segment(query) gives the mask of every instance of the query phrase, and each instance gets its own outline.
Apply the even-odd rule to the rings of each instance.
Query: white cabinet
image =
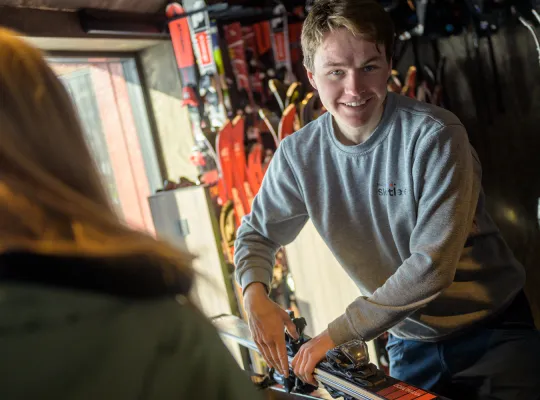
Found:
[[[231,275],[225,262],[219,237],[219,228],[217,219],[213,211],[211,199],[207,188],[203,186],[194,186],[163,192],[148,197],[152,216],[158,237],[186,250],[197,257],[192,264],[197,274],[190,298],[208,318],[222,314],[236,314],[237,307],[231,281]],[[245,364],[246,360],[237,344],[224,339],[225,344],[240,365]]]

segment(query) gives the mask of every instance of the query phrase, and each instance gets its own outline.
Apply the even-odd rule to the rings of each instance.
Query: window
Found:
[[[78,112],[86,137],[90,149],[112,201],[118,212],[131,227],[154,232],[153,224],[147,198],[160,186],[162,181],[144,99],[135,60],[131,58],[48,58],[49,63],[70,94]]]

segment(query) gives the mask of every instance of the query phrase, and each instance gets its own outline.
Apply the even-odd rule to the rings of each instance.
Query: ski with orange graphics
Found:
[[[297,110],[296,104],[292,103],[285,108],[281,119],[278,130],[278,135],[279,141],[281,141],[288,136],[294,133],[297,129],[298,124],[297,117],[296,108]]]
[[[247,179],[251,188],[252,188],[253,196],[257,194],[261,186],[264,175],[263,164],[263,152],[264,150],[262,144],[256,143],[251,146],[248,156],[247,167]]]
[[[251,209],[251,205],[254,196],[253,191],[249,184],[247,177],[247,166],[244,140],[245,124],[245,119],[241,116],[237,116],[232,122],[232,137],[233,155],[234,159],[233,163],[234,177],[233,176],[234,183],[233,188],[238,194],[238,196],[242,204],[245,214],[249,213]]]

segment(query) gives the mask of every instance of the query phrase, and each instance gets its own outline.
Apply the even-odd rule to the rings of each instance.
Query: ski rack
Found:
[[[233,21],[250,18],[250,23],[254,21],[251,18],[260,18],[261,20],[275,18],[274,9],[275,7],[266,6],[266,7],[249,7],[238,5],[231,5],[227,3],[216,3],[190,12],[186,12],[168,20],[171,21],[188,17],[201,12],[208,12],[210,19],[214,19],[220,22]],[[295,16],[293,15],[287,17],[292,21],[296,21]]]
[[[176,16],[170,19],[168,19],[168,21],[172,21],[185,18],[202,12],[207,12],[209,13],[223,11],[229,9],[230,6],[226,3],[216,3],[218,4],[213,4],[205,7],[199,8],[193,11],[188,12],[184,12],[183,14],[176,15]]]
[[[268,6],[264,7],[260,7],[237,5],[232,5],[226,2],[220,2],[178,15],[170,19],[150,13],[138,13],[122,11],[106,10],[91,8],[81,8],[76,13],[81,27],[84,32],[88,34],[99,35],[110,35],[126,37],[168,37],[168,32],[167,27],[169,22],[188,17],[203,12],[208,12],[211,19],[222,20],[236,20],[246,18],[258,17],[262,19],[269,19],[273,17],[273,7]]]

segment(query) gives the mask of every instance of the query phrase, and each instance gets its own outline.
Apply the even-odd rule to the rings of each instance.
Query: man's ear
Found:
[[[317,89],[317,87],[315,81],[313,77],[313,72],[311,71],[306,67],[305,66],[306,70],[307,76],[310,83],[313,87],[316,91]]]

